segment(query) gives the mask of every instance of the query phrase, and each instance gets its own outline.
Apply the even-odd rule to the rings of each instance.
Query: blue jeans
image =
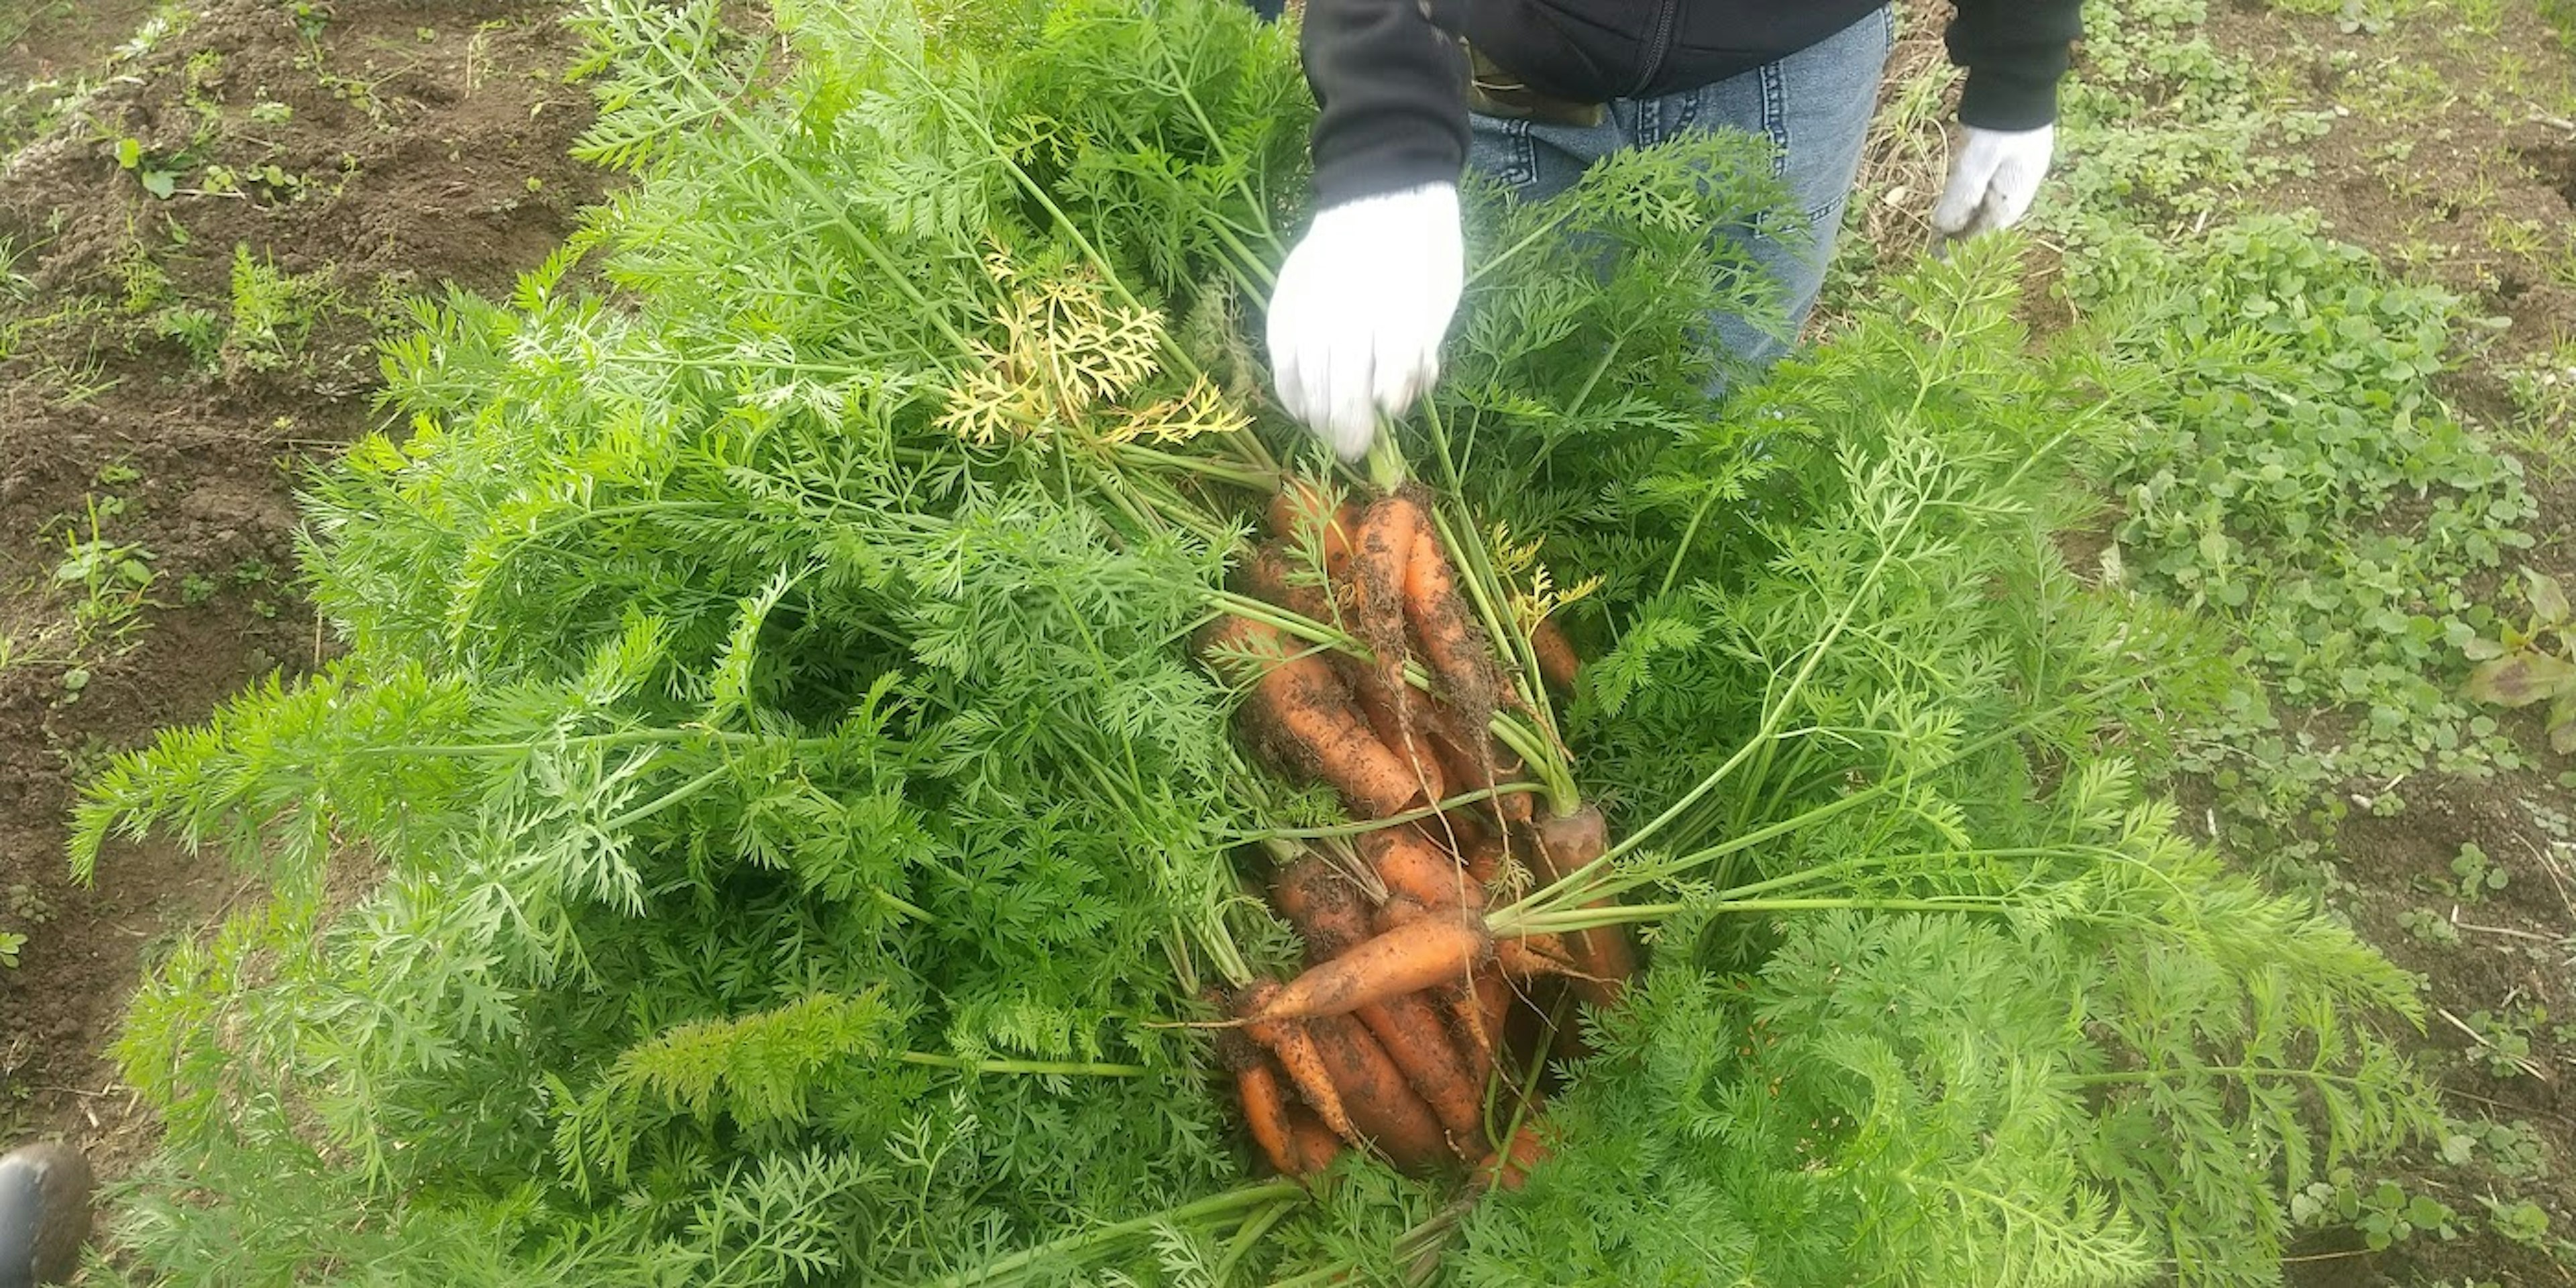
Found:
[[[1774,146],[1775,172],[1786,182],[1814,235],[1799,249],[1750,233],[1722,234],[1748,237],[1755,260],[1779,279],[1791,334],[1802,325],[1822,285],[1848,196],[1856,177],[1882,74],[1894,37],[1893,11],[1882,8],[1806,50],[1709,86],[1656,98],[1614,100],[1598,126],[1573,126],[1474,114],[1469,165],[1536,201],[1568,189],[1592,162],[1623,149],[1648,146],[1697,130],[1733,129],[1768,137]],[[1722,349],[1757,367],[1766,366],[1787,351],[1787,342],[1737,317],[1725,314],[1711,320]]]

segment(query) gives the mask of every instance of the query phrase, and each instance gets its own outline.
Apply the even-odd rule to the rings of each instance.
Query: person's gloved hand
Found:
[[[1945,238],[1960,238],[2013,225],[2026,213],[2053,159],[2054,126],[2018,131],[1998,131],[1965,125],[1963,141],[1953,159],[1946,188],[1931,217],[1936,231]]]
[[[1267,313],[1267,338],[1276,389],[1282,406],[1348,462],[1365,456],[1374,435],[1377,412],[1401,409],[1429,389],[1439,373],[1439,348],[1463,291],[1463,245],[1456,185],[1436,183],[1321,209],[1280,270]]]

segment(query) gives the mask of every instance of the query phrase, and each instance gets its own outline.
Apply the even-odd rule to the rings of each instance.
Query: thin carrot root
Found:
[[[1381,933],[1329,961],[1312,966],[1246,1014],[1256,1022],[1346,1014],[1355,1009],[1449,981],[1467,979],[1474,968],[1493,956],[1495,944],[1480,913],[1465,909],[1433,910],[1391,931]]]
[[[1293,649],[1283,634],[1272,627],[1242,618],[1227,618],[1208,641],[1210,650],[1238,650],[1254,658],[1281,659],[1250,676],[1253,698],[1242,709],[1256,740],[1273,760],[1332,785],[1354,812],[1372,820],[1397,813],[1418,799],[1416,776],[1374,735],[1331,666],[1320,657]]]
[[[1547,974],[1577,981],[1592,978],[1568,956],[1560,936],[1552,934],[1497,939],[1493,946],[1494,961],[1506,978],[1525,981]]]
[[[1251,1134],[1267,1160],[1283,1175],[1300,1175],[1301,1163],[1293,1142],[1293,1124],[1288,1112],[1290,1106],[1278,1072],[1266,1062],[1256,1061],[1237,1071],[1237,1087]]]
[[[1354,1124],[1313,1035],[1302,1025],[1292,1022],[1256,1022],[1246,1025],[1245,1034],[1276,1056],[1291,1085],[1332,1131],[1346,1139],[1357,1140]],[[1247,988],[1237,999],[1237,1014],[1248,1015],[1257,1012],[1276,995],[1280,986],[1274,981],[1261,981]]]

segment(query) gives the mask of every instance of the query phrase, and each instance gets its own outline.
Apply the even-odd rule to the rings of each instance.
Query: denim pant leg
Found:
[[[1803,249],[1745,232],[1720,233],[1747,238],[1756,260],[1779,278],[1791,333],[1804,322],[1821,287],[1861,155],[1895,29],[1892,10],[1881,8],[1806,50],[1704,88],[1650,99],[1613,101],[1599,126],[1581,127],[1474,115],[1469,164],[1537,201],[1570,188],[1591,163],[1615,151],[1657,144],[1692,130],[1731,129],[1768,137],[1775,148],[1775,167],[1812,232]],[[1738,317],[1719,314],[1711,323],[1723,349],[1757,366],[1766,366],[1787,351],[1787,343]]]

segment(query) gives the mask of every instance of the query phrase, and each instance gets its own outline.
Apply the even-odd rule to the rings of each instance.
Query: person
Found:
[[[1465,280],[1458,183],[1469,166],[1536,200],[1566,189],[1597,158],[1696,131],[1732,128],[1770,137],[1778,169],[1814,233],[1800,249],[1761,237],[1749,249],[1780,281],[1792,332],[1813,305],[1856,172],[1895,26],[1886,0],[1306,0],[1300,46],[1320,111],[1310,138],[1316,213],[1280,269],[1267,312],[1266,338],[1280,404],[1347,461],[1366,455],[1381,412],[1396,413],[1430,389]],[[1939,236],[1958,237],[2013,224],[2024,215],[2052,161],[2057,90],[2081,31],[2078,0],[1959,0],[1946,32],[1947,54],[1967,74],[1957,113],[1963,134],[1930,221]],[[1768,364],[1786,345],[1741,318],[1712,319],[1716,341],[1753,364]]]

